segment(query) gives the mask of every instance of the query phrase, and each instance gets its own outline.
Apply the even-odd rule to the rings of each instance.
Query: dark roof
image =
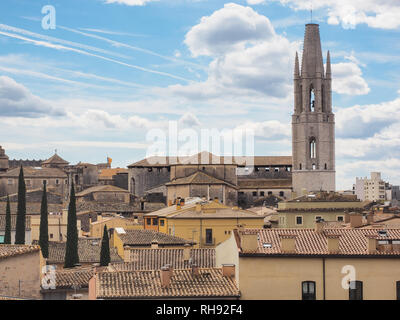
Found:
[[[115,270],[120,271],[149,270],[157,270],[166,265],[169,264],[175,269],[180,269],[189,268],[193,262],[195,264],[199,267],[204,268],[215,267],[215,249],[209,248],[203,248],[195,249],[187,248],[190,252],[189,256],[190,260],[184,260],[184,249],[137,249],[129,248],[125,253],[125,263],[121,263],[112,265]]]
[[[46,160],[41,163],[44,164],[57,164],[66,165],[70,164],[59,156],[60,155],[54,154],[53,156]]]
[[[193,174],[186,177],[175,179],[168,183],[166,183],[167,186],[180,185],[189,185],[187,184],[202,185],[202,184],[209,185],[211,184],[216,185],[220,185],[222,184],[230,186],[233,188],[237,188],[236,186],[231,183],[228,182],[214,177],[206,173],[201,171],[198,171],[194,173]]]
[[[56,270],[56,289],[67,289],[84,288],[88,288],[89,280],[93,277],[94,273],[93,269],[89,268],[84,269],[80,268],[76,269],[68,269]]]
[[[33,167],[23,167],[24,178],[26,179],[35,178],[67,178],[67,174],[63,171],[57,168]],[[20,168],[14,168],[0,174],[0,178],[4,177],[7,178],[19,178]]]
[[[101,192],[123,193],[129,193],[129,191],[125,189],[120,188],[112,185],[98,185],[100,186],[96,186],[88,188],[76,194],[77,197],[82,197],[88,195],[92,193]]]
[[[102,272],[97,274],[96,281],[96,295],[97,299],[116,299],[167,298],[171,297],[182,298],[186,297],[197,298],[239,297],[240,293],[236,284],[234,278],[223,276],[221,268],[205,268],[199,270],[199,275],[193,275],[191,269],[177,269],[173,270],[170,286],[166,288],[161,286],[161,275],[159,270],[151,271],[134,271]]]
[[[3,231],[5,230],[6,222],[6,215],[4,214],[2,215],[0,215],[0,230]],[[27,231],[31,230],[31,217],[27,215],[25,218],[25,230]],[[16,221],[17,215],[13,215],[15,214],[11,215],[11,230],[14,231],[15,231],[16,227]]]
[[[100,262],[101,239],[93,238],[79,238],[78,243],[78,247],[79,263],[92,263],[92,264]],[[49,241],[49,255],[48,260],[49,264],[59,264],[64,263],[66,243],[64,242],[55,242]],[[110,252],[111,262],[122,262],[122,258],[118,256],[116,248],[110,248]]]
[[[34,203],[30,202],[26,204],[26,214],[29,215],[35,215],[40,214],[41,203],[40,202],[36,202]],[[50,204],[49,202],[48,207],[48,212],[51,213],[62,213],[64,206],[63,204]],[[5,215],[6,207],[6,202],[2,201],[0,201],[0,216]],[[16,214],[17,212],[17,202],[11,202],[10,204],[11,214]]]
[[[163,233],[150,230],[145,230],[125,230],[125,233],[118,234],[124,245],[133,246],[151,246],[152,241],[157,241],[159,245],[167,246],[170,245],[184,245],[188,243],[193,244],[194,242],[181,238]]]
[[[128,168],[137,167],[168,167],[172,165],[181,165],[194,164],[198,165],[217,164],[231,164],[241,166],[251,165],[260,166],[292,166],[292,156],[265,156],[243,157],[231,157],[217,156],[205,151],[196,154],[191,156],[174,157],[170,156],[166,157],[155,156],[144,159],[129,165]]]

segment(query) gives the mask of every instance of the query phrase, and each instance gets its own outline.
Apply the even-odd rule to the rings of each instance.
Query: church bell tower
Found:
[[[293,190],[297,196],[301,196],[305,191],[335,191],[335,128],[334,116],[332,112],[331,73],[330,55],[328,50],[326,64],[326,72],[324,68],[318,24],[307,24],[304,39],[301,70],[297,53],[295,59],[294,82],[294,113],[292,117],[292,145],[293,167],[292,178]]]

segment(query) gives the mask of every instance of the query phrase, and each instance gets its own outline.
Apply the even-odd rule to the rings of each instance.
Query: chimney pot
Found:
[[[223,264],[222,267],[222,275],[225,277],[231,278],[235,277],[235,265],[233,264]]]
[[[257,251],[258,247],[258,233],[244,233],[244,231],[242,231],[241,236],[241,247],[243,252],[252,252]]]
[[[339,251],[339,245],[340,235],[327,235],[327,240],[328,252],[331,253],[338,253]]]
[[[362,226],[362,216],[361,214],[353,213],[354,214],[350,214],[350,224],[351,228],[356,228]]]
[[[377,249],[377,236],[375,235],[367,235],[367,249],[369,253],[376,253]]]
[[[162,267],[160,272],[161,280],[161,284],[163,288],[167,288],[170,286],[171,278],[171,272],[170,268],[167,266],[163,266],[165,267]]]
[[[187,244],[184,245],[183,254],[183,260],[186,261],[190,259],[191,255],[191,245],[187,243]]]
[[[280,235],[281,247],[281,251],[284,253],[294,253],[295,251],[296,235]]]

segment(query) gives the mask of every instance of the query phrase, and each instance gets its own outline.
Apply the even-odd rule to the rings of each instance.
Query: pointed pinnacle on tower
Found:
[[[326,68],[326,78],[331,78],[331,64],[330,57],[330,53],[329,49],[327,53]]]
[[[296,79],[300,78],[300,74],[299,63],[298,54],[296,50],[295,63],[294,74],[294,78]]]

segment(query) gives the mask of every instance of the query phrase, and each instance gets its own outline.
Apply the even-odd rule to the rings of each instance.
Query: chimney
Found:
[[[315,226],[314,231],[317,233],[321,233],[323,230],[324,226],[324,222],[320,220],[315,222]]]
[[[248,234],[250,233],[243,233],[246,231],[242,231],[240,238],[241,238],[241,247],[243,252],[252,252],[257,251],[258,247],[258,233],[254,233]]]
[[[170,268],[166,266],[165,266],[163,267],[162,267],[160,272],[161,282],[162,288],[168,288],[170,285],[171,279],[171,275]]]
[[[347,212],[345,212],[345,216],[344,221],[346,223],[350,223],[350,214]]]
[[[198,268],[197,264],[192,264],[191,269],[192,267],[192,274],[196,276],[200,275],[199,266]]]
[[[350,214],[350,224],[351,228],[356,228],[362,226],[362,215],[357,213],[354,213]]]
[[[158,241],[157,240],[153,240],[151,243],[151,249],[158,249]]]
[[[376,253],[377,249],[377,236],[375,235],[368,235],[366,236],[367,240],[367,247],[368,253]]]
[[[235,265],[233,264],[222,264],[222,275],[225,277],[231,278],[235,277]]]
[[[372,224],[374,222],[373,213],[367,213],[366,217],[367,223],[368,224]]]
[[[187,243],[187,244],[184,245],[183,254],[183,259],[184,261],[188,261],[190,259],[191,255],[191,245]]]
[[[282,254],[283,253],[294,253],[295,251],[296,235],[280,235],[281,247]]]
[[[339,251],[339,245],[340,235],[327,235],[327,242],[328,252],[331,253],[338,253]]]

